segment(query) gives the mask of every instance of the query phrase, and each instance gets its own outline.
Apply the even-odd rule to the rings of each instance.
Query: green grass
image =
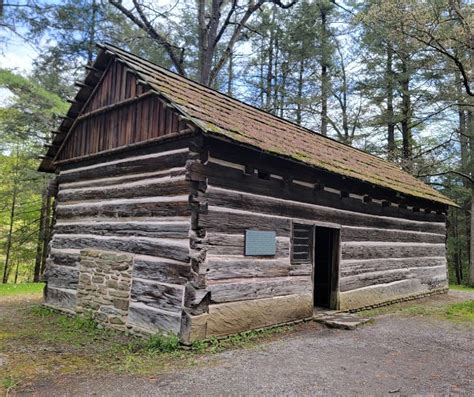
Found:
[[[21,284],[0,284],[0,297],[31,294],[41,294],[44,287],[44,283],[23,283]]]
[[[474,292],[474,287],[471,287],[466,285],[462,285],[450,284],[449,287],[450,289],[455,290],[465,291],[470,292]]]
[[[449,305],[445,310],[445,314],[448,319],[452,321],[463,322],[474,322],[474,300],[470,300],[463,302]]]
[[[382,307],[360,312],[359,314],[364,317],[373,317],[386,314],[396,314],[408,316],[415,316],[428,317],[455,322],[461,322],[468,323],[474,321],[474,300],[468,300],[460,303],[438,305],[422,304],[414,302],[407,303],[407,302]]]

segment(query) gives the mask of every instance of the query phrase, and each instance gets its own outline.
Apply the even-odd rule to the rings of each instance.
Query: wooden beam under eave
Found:
[[[92,88],[92,87],[88,85],[83,82],[79,81],[75,81],[77,82],[74,82],[74,84],[76,87],[83,88]]]
[[[100,74],[101,70],[89,65],[85,65],[85,68],[90,71],[97,72],[99,72]]]

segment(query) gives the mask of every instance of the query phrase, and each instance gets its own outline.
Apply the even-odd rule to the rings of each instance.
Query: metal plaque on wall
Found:
[[[246,230],[245,235],[245,256],[274,256],[276,253],[276,231],[271,231]]]

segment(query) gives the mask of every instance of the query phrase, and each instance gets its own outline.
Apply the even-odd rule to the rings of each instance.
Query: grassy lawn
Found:
[[[474,324],[474,299],[469,299],[469,298],[462,302],[452,303],[445,303],[437,304],[436,297],[435,296],[428,305],[426,299],[404,302],[360,312],[358,313],[364,317],[373,317],[381,315],[390,314],[413,316],[418,316],[429,317],[435,319],[449,321],[457,323]]]
[[[38,294],[39,296],[42,292],[44,287],[44,283],[24,283],[22,284],[0,284],[0,297],[12,296],[19,295],[29,295],[29,294],[33,295]]]
[[[449,287],[452,290],[466,291],[470,292],[474,292],[474,287],[470,287],[466,285],[462,285],[450,284]]]

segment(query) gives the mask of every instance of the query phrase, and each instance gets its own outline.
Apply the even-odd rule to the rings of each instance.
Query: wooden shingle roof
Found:
[[[408,195],[450,205],[456,205],[453,201],[408,173],[403,171],[396,165],[375,156],[336,141],[237,100],[171,72],[159,66],[111,45],[102,46],[104,51],[116,57],[131,69],[158,94],[174,105],[183,116],[207,134],[223,136],[233,141],[255,147],[272,154],[292,159],[311,166]]]

